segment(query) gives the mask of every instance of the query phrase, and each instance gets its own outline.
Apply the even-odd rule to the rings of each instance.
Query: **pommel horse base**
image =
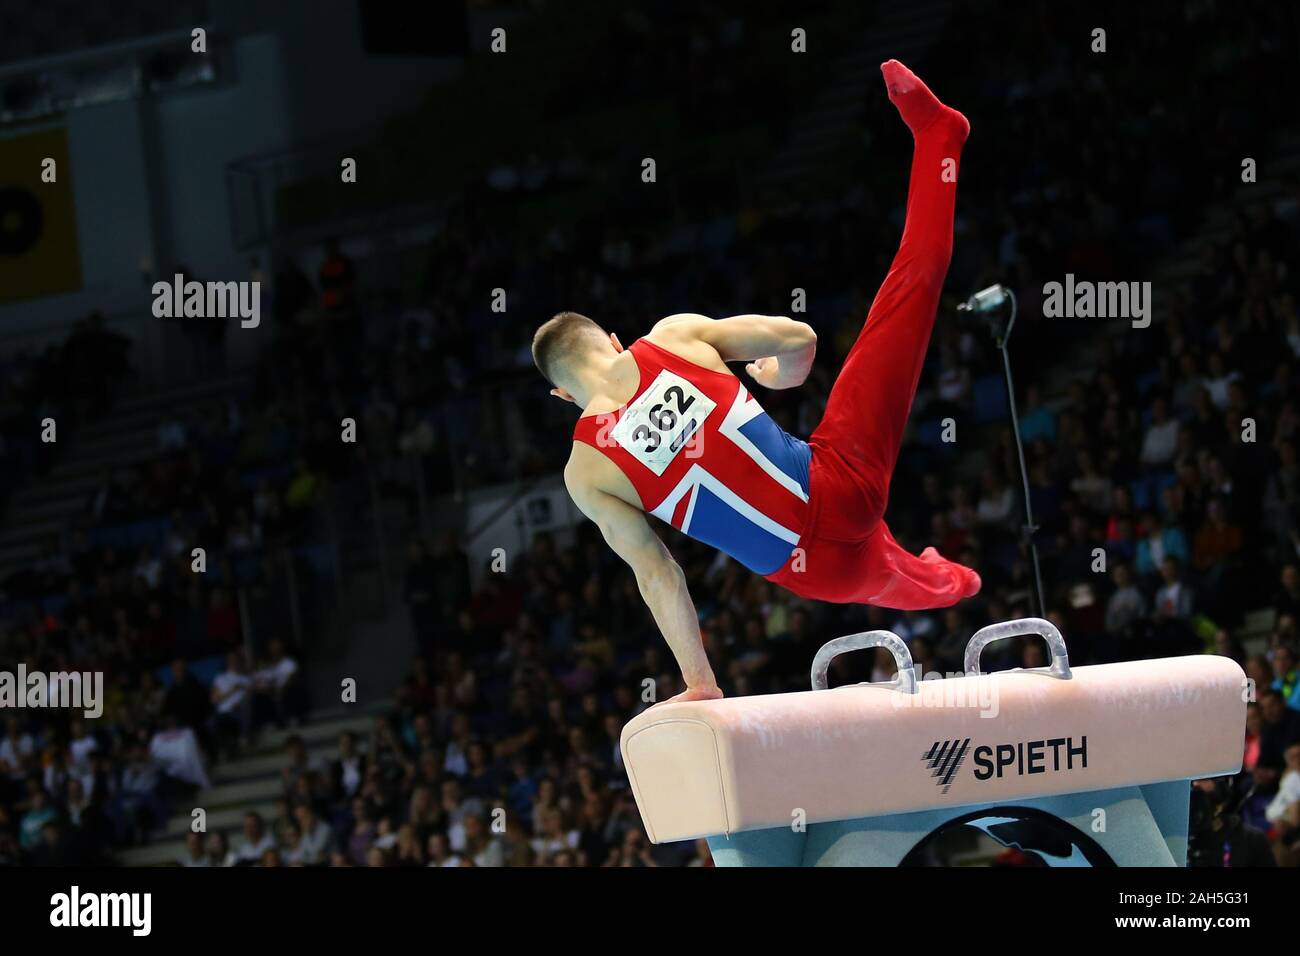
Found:
[[[1246,703],[1244,671],[1230,658],[1202,655],[1070,668],[1062,634],[1045,619],[1025,619],[988,626],[973,635],[965,651],[965,676],[918,682],[907,646],[890,631],[874,631],[837,638],[814,657],[811,691],[654,706],[631,720],[620,735],[623,758],[648,837],[656,843],[707,837],[717,866],[894,866],[937,830],[966,822],[1057,865],[1185,866],[1191,780],[1236,773],[1242,764]],[[830,660],[847,650],[888,647],[899,666],[894,681],[826,688]],[[1033,634],[1044,637],[1052,654],[1049,667],[980,674],[978,660],[985,645],[1003,638]],[[1024,833],[1038,833],[1031,847],[1019,844]]]

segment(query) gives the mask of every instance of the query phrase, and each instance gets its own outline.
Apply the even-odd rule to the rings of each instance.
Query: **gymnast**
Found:
[[[881,65],[888,96],[913,134],[914,146],[905,224],[899,249],[829,395],[823,419],[806,442],[787,434],[772,421],[725,363],[743,360],[753,381],[772,390],[800,386],[813,364],[817,335],[809,325],[786,317],[743,315],[717,320],[691,313],[668,315],[628,348],[586,316],[563,311],[537,329],[532,355],[556,396],[581,407],[564,476],[578,509],[596,523],[610,547],[633,568],[641,593],[680,666],[687,689],[672,700],[708,700],[722,697],[703,646],[697,616],[683,573],[644,516],[647,511],[800,596],[836,603],[864,603],[899,609],[943,608],[980,591],[977,572],[941,557],[932,546],[916,557],[896,543],[883,519],[892,474],[929,341],[952,248],[957,164],[970,127],[964,115],[942,104],[909,69],[894,59]]]

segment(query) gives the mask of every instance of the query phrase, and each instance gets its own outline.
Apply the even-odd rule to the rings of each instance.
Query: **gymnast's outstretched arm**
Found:
[[[633,570],[640,592],[681,669],[687,690],[673,699],[689,700],[712,699],[722,696],[703,646],[696,610],[688,590],[684,574],[640,510],[595,486],[591,478],[592,471],[577,457],[590,450],[583,446],[575,446],[575,453],[565,470],[566,486],[579,509],[597,525],[609,545]]]

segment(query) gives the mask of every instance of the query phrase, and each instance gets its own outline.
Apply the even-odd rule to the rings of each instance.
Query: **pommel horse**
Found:
[[[967,823],[992,835],[1013,834],[1011,844],[1053,865],[1186,866],[1191,780],[1235,773],[1242,767],[1247,683],[1242,668],[1227,657],[1198,655],[1071,668],[1061,632],[1047,620],[1032,618],[991,625],[975,632],[964,651],[965,676],[918,681],[907,646],[890,631],[872,631],[831,640],[813,658],[811,691],[658,705],[631,719],[620,736],[624,763],[649,838],[654,844],[706,837],[717,866],[895,866],[939,830]],[[894,655],[898,673],[892,681],[826,688],[830,662],[842,652],[884,646]],[[981,674],[979,655],[993,641],[1024,634],[1044,637],[1052,656],[1048,667]],[[1056,835],[1027,846],[1015,841],[1025,820]]]

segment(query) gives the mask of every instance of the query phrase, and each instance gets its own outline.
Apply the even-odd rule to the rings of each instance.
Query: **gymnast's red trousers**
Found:
[[[766,578],[804,597],[836,603],[865,603],[899,609],[943,608],[979,591],[980,577],[971,569],[941,557],[931,546],[916,557],[896,543],[883,519],[891,479],[929,341],[952,248],[957,165],[969,128],[963,116],[939,104],[919,81],[906,72],[889,93],[914,132],[914,148],[904,230],[900,247],[831,391],[823,419],[808,441],[812,448],[808,523],[790,560]]]

